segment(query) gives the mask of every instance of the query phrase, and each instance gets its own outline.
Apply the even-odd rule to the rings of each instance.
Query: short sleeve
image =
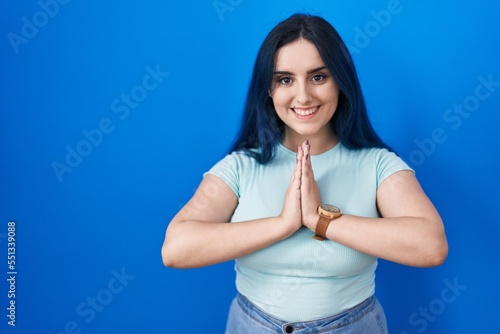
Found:
[[[241,153],[234,152],[227,155],[221,160],[217,163],[208,171],[203,175],[211,174],[216,176],[223,180],[227,185],[231,188],[238,198],[240,197],[240,185],[241,163]]]
[[[407,165],[401,158],[394,153],[389,151],[386,149],[382,149],[378,152],[377,159],[377,190],[380,185],[386,178],[399,171],[405,170],[409,170],[413,172],[415,171]]]

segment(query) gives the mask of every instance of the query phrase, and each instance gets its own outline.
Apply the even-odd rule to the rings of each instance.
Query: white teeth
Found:
[[[305,109],[300,109],[300,110],[293,108],[295,109],[292,109],[294,112],[301,116],[307,116],[312,114],[317,111],[318,107],[313,107],[315,108]]]

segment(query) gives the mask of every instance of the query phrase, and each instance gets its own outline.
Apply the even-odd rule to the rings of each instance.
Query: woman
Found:
[[[427,267],[441,265],[447,256],[447,243],[441,218],[421,188],[411,169],[384,145],[370,125],[354,65],[339,35],[329,23],[320,17],[301,14],[296,14],[278,24],[265,39],[258,54],[247,98],[242,129],[231,152],[207,173],[193,197],[169,223],[162,251],[165,266],[183,268],[205,266],[235,259],[236,283],[238,294],[231,305],[226,333],[387,333],[385,315],[375,296],[375,271],[378,258],[412,266]]]

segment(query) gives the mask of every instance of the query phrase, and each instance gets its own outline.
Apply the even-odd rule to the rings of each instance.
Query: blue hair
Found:
[[[369,120],[367,110],[354,64],[345,44],[338,33],[331,24],[321,17],[305,14],[295,14],[274,27],[263,42],[256,59],[245,105],[241,129],[232,147],[231,152],[241,150],[263,164],[267,163],[273,158],[277,145],[283,138],[285,125],[277,115],[270,94],[275,63],[275,56],[278,49],[299,39],[304,38],[315,45],[325,65],[335,81],[339,89],[339,99],[337,108],[334,115],[330,121],[330,125],[341,143],[348,148],[355,149],[374,147],[389,148],[376,133]]]

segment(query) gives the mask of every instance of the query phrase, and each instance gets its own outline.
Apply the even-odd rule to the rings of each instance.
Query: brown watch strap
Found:
[[[326,240],[326,232],[330,222],[330,218],[323,215],[319,215],[319,219],[317,225],[316,224],[315,234],[312,238],[322,241]]]

